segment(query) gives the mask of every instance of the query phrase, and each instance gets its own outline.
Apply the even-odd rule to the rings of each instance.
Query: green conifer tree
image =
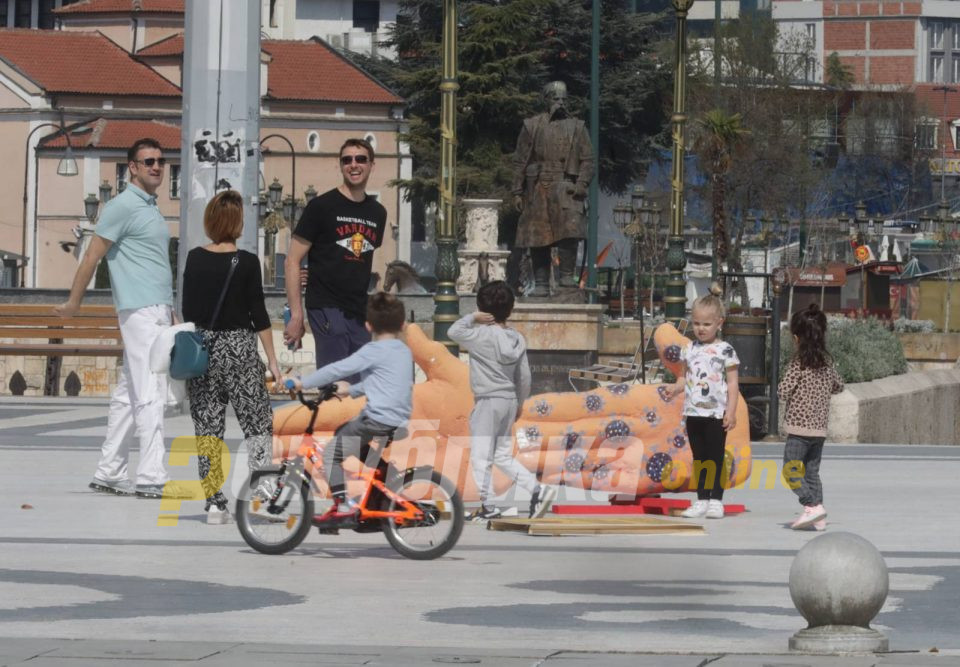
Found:
[[[571,113],[588,121],[590,81],[590,3],[579,0],[464,0],[459,3],[458,61],[460,89],[458,95],[458,195],[509,199],[513,150],[523,119],[540,111],[540,91],[546,82],[559,78],[568,84]],[[600,185],[607,191],[622,191],[642,173],[667,123],[661,96],[669,85],[669,68],[658,68],[652,44],[659,15],[633,14],[627,0],[605,1],[601,37],[601,70]],[[439,0],[401,0],[399,15],[389,43],[397,52],[397,60],[360,58],[360,64],[406,99],[409,132],[403,137],[410,146],[415,165],[412,178],[399,182],[409,198],[424,203],[437,201],[437,174],[439,166],[440,63],[443,9]]]

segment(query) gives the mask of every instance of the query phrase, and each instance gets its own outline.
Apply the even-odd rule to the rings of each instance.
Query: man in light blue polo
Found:
[[[164,464],[163,418],[166,395],[166,376],[152,373],[149,364],[150,347],[159,333],[171,325],[173,301],[171,268],[168,259],[169,233],[166,221],[156,205],[156,192],[162,182],[165,162],[159,142],[145,137],[135,142],[128,152],[129,183],[125,189],[105,205],[87,250],[77,270],[68,301],[54,309],[61,317],[75,315],[100,260],[106,257],[124,348],[123,364],[118,383],[111,397],[107,430],[98,467],[90,486],[95,491],[160,499],[169,480]],[[135,435],[139,439],[140,456],[135,487],[127,474],[129,445]],[[167,485],[166,497],[190,497],[183,489]]]

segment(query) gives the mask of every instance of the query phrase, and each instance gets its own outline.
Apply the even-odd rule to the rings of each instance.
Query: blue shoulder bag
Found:
[[[175,380],[185,380],[202,376],[207,372],[209,361],[209,352],[200,331],[183,331],[177,333],[174,338],[174,345],[171,351],[171,361],[168,375]],[[231,260],[230,267],[221,293],[210,323],[208,328],[213,328],[217,320],[231,279],[239,260],[236,254]]]

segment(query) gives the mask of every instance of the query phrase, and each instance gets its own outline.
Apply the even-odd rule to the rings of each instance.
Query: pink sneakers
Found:
[[[821,504],[814,506],[805,506],[801,515],[791,523],[790,527],[795,530],[804,529],[811,527],[821,531],[826,525],[825,520],[827,513]],[[817,528],[817,524],[822,522],[823,528]]]

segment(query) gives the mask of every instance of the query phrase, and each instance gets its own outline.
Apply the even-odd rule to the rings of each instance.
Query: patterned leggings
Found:
[[[211,331],[201,330],[209,351],[209,367],[205,375],[187,381],[191,413],[197,438],[199,476],[206,496],[206,509],[213,505],[225,510],[228,502],[222,491],[225,479],[221,461],[221,442],[224,436],[227,404],[232,404],[244,435],[249,457],[248,462],[250,470],[258,469],[270,461],[272,454],[273,419],[272,410],[264,381],[265,367],[258,354],[256,333],[247,330]]]

